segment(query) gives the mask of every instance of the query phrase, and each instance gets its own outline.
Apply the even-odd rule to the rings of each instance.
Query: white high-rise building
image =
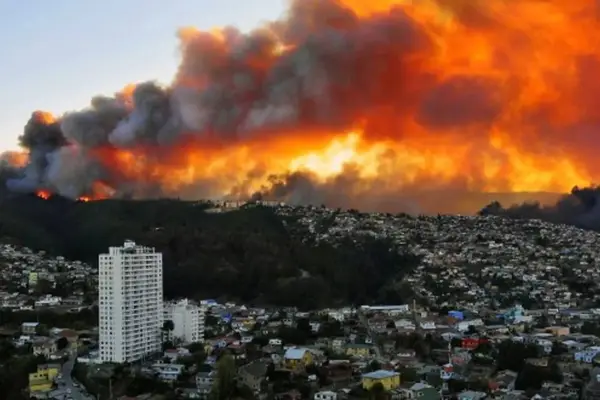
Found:
[[[126,240],[123,247],[110,247],[109,253],[99,255],[99,318],[100,360],[104,362],[114,362],[119,363],[136,361],[146,356],[161,351],[161,330],[163,323],[163,299],[162,254],[151,248],[138,245],[134,242]]]
[[[164,307],[164,321],[172,320],[174,329],[170,334],[171,340],[177,339],[181,341],[185,344],[196,342],[203,342],[204,338],[204,330],[205,312],[203,308],[184,299],[176,302],[165,302]]]

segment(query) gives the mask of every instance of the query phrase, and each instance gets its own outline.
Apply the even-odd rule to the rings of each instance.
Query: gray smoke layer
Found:
[[[400,9],[363,21],[335,1],[293,1],[287,18],[245,35],[232,27],[224,29],[221,36],[209,33],[182,34],[182,62],[174,86],[165,89],[152,82],[137,85],[130,100],[123,95],[93,98],[86,109],[66,113],[56,123],[46,124],[34,115],[26,126],[20,144],[30,152],[30,161],[19,179],[12,179],[7,183],[10,190],[27,191],[45,189],[71,198],[92,192],[94,182],[102,182],[116,191],[115,195],[166,195],[152,182],[150,170],[141,170],[134,178],[125,171],[115,171],[110,155],[119,149],[135,149],[146,165],[182,162],[171,153],[182,143],[212,139],[226,143],[263,135],[314,127],[344,127],[353,123],[360,111],[367,108],[402,104],[405,93],[400,81],[377,75],[388,69],[401,70],[404,57],[427,45],[426,35]],[[193,188],[182,188],[180,192],[193,191],[196,196],[214,194],[215,181],[194,182]],[[280,51],[282,41],[293,47],[284,52]]]
[[[540,204],[539,202],[531,201],[506,207],[503,206],[500,201],[495,201],[489,204],[479,212],[483,215],[494,215],[512,218],[533,219],[539,219],[550,222],[573,225],[588,229],[600,231],[600,187],[593,187],[580,188],[576,187],[568,194],[562,196],[555,202],[545,205]]]

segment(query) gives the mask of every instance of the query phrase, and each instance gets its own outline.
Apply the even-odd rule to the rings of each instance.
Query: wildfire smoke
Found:
[[[19,140],[30,156],[21,179],[6,182],[11,190],[30,191],[45,190],[73,198],[92,199],[114,197],[246,198],[258,195],[282,201],[387,210],[428,211],[475,211],[489,192],[564,192],[576,185],[585,186],[598,179],[600,169],[594,159],[600,115],[594,95],[600,87],[600,44],[593,38],[600,25],[600,4],[595,0],[485,0],[370,0],[296,0],[284,17],[246,34],[230,27],[203,32],[190,28],[180,30],[182,58],[179,71],[169,88],[150,82],[130,86],[112,97],[93,97],[89,108],[56,117],[40,112],[34,113]]]

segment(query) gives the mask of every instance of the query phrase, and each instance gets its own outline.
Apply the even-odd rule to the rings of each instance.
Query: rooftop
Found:
[[[290,360],[299,360],[303,358],[307,350],[308,349],[302,348],[289,348],[285,353],[284,358]]]
[[[379,370],[368,373],[362,375],[363,378],[376,379],[381,379],[393,377],[399,375],[399,373],[391,371],[383,370]]]

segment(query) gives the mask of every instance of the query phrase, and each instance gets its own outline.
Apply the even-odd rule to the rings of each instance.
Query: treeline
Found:
[[[18,244],[95,264],[99,253],[106,252],[109,246],[119,246],[128,238],[163,251],[165,295],[169,297],[225,298],[261,304],[295,305],[307,309],[337,304],[381,302],[406,302],[411,293],[400,285],[403,275],[418,264],[419,259],[394,245],[390,240],[369,238],[360,240],[352,238],[335,245],[324,243],[313,245],[289,233],[279,217],[269,208],[255,207],[219,214],[205,212],[205,205],[175,200],[135,201],[120,200],[80,203],[57,197],[45,200],[30,195],[4,196],[0,204],[0,234]]]

